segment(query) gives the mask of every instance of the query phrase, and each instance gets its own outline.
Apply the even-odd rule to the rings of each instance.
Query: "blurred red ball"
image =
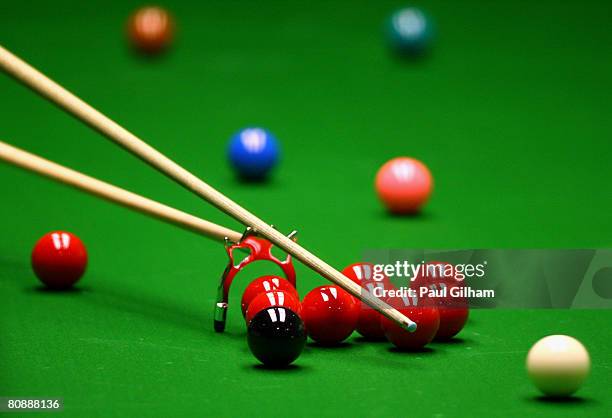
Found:
[[[130,18],[128,22],[128,36],[133,46],[145,53],[157,53],[163,50],[171,43],[174,33],[174,22],[168,11],[160,7],[154,6],[147,6],[136,10]]]

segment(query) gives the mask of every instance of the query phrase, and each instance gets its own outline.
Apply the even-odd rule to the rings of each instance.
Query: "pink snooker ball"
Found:
[[[375,188],[380,199],[390,212],[400,214],[408,214],[418,212],[422,206],[426,203],[432,191],[433,183],[431,174],[428,168],[421,162],[415,159],[407,157],[398,157],[386,162],[379,170],[376,176],[375,183]]]

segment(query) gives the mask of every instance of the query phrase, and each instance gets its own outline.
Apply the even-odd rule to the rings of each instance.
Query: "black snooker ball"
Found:
[[[249,347],[254,356],[266,366],[276,368],[287,366],[298,358],[304,347],[307,335],[302,319],[292,310],[282,307],[270,307],[258,312],[248,324],[247,338]]]

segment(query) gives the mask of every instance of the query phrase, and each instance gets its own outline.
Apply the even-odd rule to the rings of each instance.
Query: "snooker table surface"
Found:
[[[0,43],[281,231],[300,230],[300,243],[339,269],[359,259],[367,248],[607,248],[612,244],[611,138],[612,60],[609,2],[589,0],[569,8],[554,2],[427,1],[423,5],[436,20],[438,39],[430,55],[413,63],[391,56],[381,37],[383,20],[401,1],[222,2],[176,1],[170,8],[177,21],[177,40],[165,56],[148,59],[129,51],[124,38],[124,23],[139,1],[81,1],[6,2],[0,6]],[[64,397],[64,416],[368,416],[489,417],[530,416],[579,417],[611,416],[611,310],[473,310],[468,325],[452,344],[432,344],[430,349],[411,354],[397,352],[387,343],[368,343],[354,334],[345,345],[329,349],[309,345],[293,368],[272,371],[260,368],[248,350],[238,300],[250,279],[271,272],[268,265],[254,265],[240,274],[233,286],[226,333],[216,335],[211,324],[217,283],[228,259],[222,245],[1,163],[2,193],[0,208],[0,397]],[[0,75],[0,139],[85,173],[234,229],[242,227],[5,75]],[[526,376],[524,361],[529,347],[541,337],[557,333],[573,335],[589,348],[593,364],[591,375],[577,396],[563,403],[542,400]],[[373,175],[383,162],[401,154],[424,160],[432,172],[436,186],[430,202],[418,217],[398,217],[385,214],[373,191]],[[40,287],[29,266],[30,251],[40,235],[61,228],[82,237],[90,256],[87,274],[72,292],[52,293]],[[246,184],[235,180],[224,155],[227,141],[236,130],[249,125],[265,126],[275,133],[282,145],[282,162],[268,184]],[[300,296],[326,281],[296,262]]]

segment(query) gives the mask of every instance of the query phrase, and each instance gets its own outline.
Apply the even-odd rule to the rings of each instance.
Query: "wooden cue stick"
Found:
[[[409,331],[416,331],[416,324],[400,312],[370,293],[319,258],[212,187],[83,101],[4,48],[0,45],[0,66],[9,74],[39,94],[74,116],[163,173],[246,226],[250,226],[255,231],[321,275],[339,286]]]
[[[83,174],[40,157],[0,141],[0,159],[19,167],[58,181],[94,195],[181,227],[216,240],[223,241],[225,237],[237,243],[241,238],[242,234],[237,232],[165,205]]]

